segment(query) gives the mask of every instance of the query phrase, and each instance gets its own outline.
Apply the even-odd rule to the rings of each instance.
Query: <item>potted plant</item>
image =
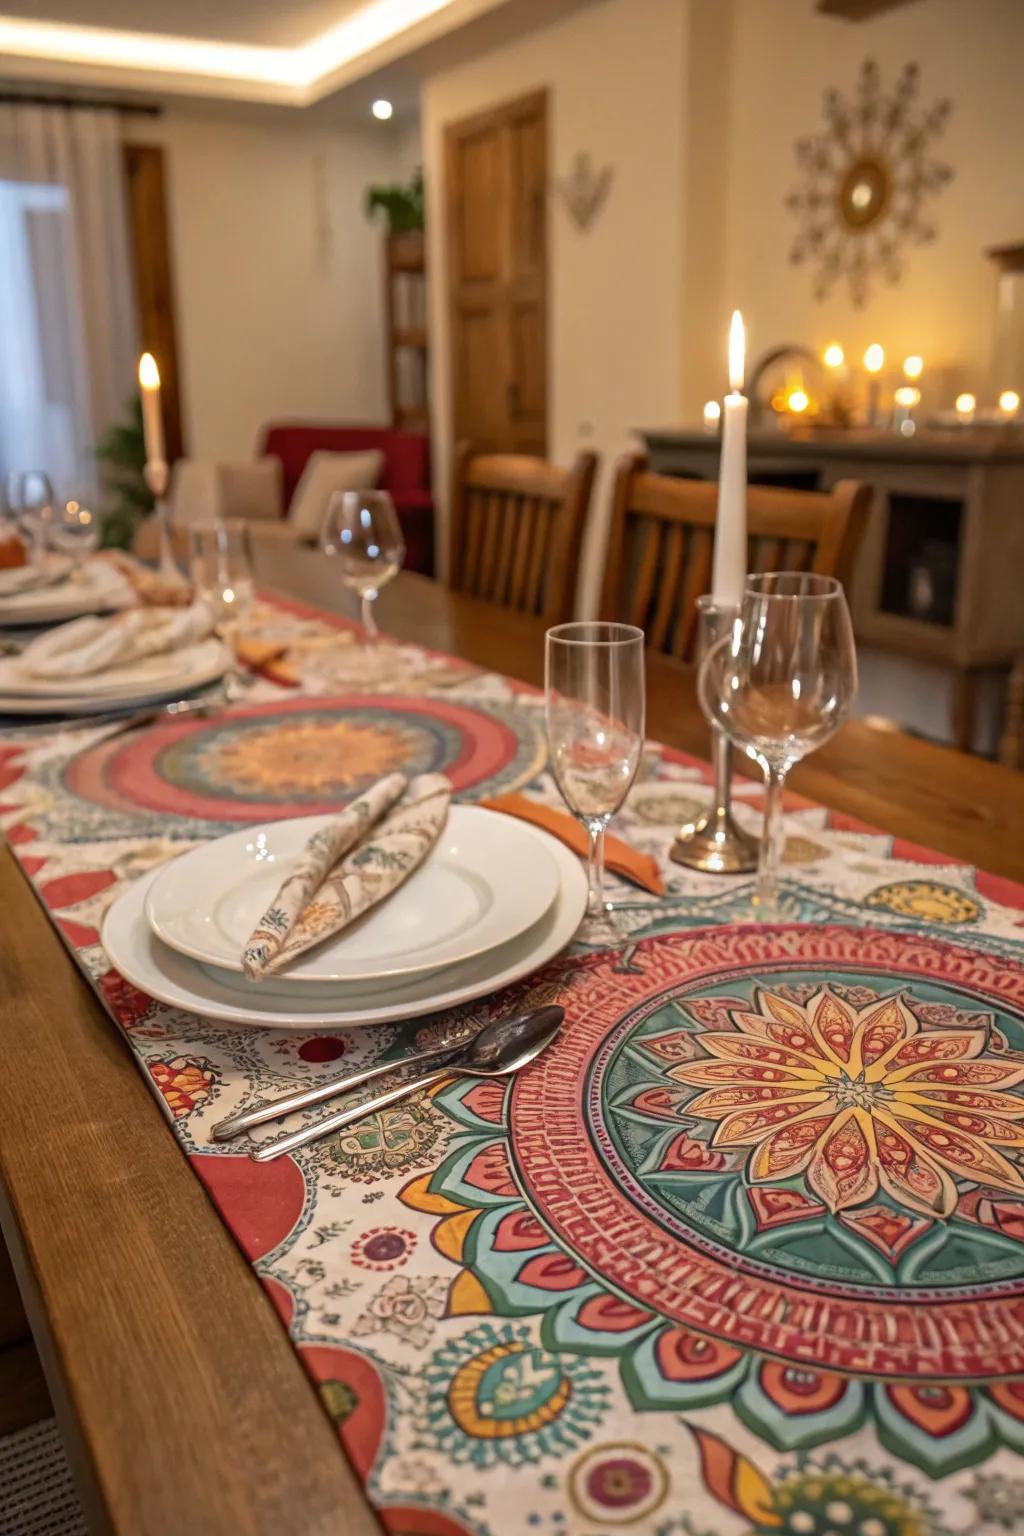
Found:
[[[367,188],[365,196],[365,212],[372,220],[379,211],[385,216],[394,256],[414,267],[421,263],[424,225],[424,186],[422,169],[418,167],[409,183],[371,186]]]
[[[125,421],[112,425],[96,445],[93,454],[102,467],[103,486],[111,499],[102,519],[101,543],[103,547],[130,549],[138,521],[153,512],[154,498],[145,482],[144,469],[146,458],[140,397],[136,396],[132,401]]]

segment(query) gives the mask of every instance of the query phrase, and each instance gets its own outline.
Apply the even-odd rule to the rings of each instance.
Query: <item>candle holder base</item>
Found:
[[[679,864],[704,873],[736,874],[754,871],[758,861],[758,841],[738,827],[727,806],[718,805],[713,807],[692,826],[683,828],[670,849],[670,859]]]

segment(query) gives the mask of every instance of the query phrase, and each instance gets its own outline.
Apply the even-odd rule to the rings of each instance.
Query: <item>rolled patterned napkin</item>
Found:
[[[207,603],[199,602],[185,609],[136,609],[109,617],[87,616],[63,625],[31,642],[23,651],[19,660],[19,670],[44,678],[58,678],[88,675],[188,646],[206,638],[213,631],[213,615]]]
[[[305,951],[338,932],[397,890],[431,851],[446,823],[452,786],[442,774],[425,774],[407,783],[401,774],[393,774],[380,781],[328,826],[312,836],[297,870],[285,881],[245,947],[242,958],[245,974],[255,982],[284,968]]]

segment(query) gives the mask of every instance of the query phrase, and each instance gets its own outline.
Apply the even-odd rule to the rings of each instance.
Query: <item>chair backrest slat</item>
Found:
[[[539,614],[554,623],[571,618],[583,535],[597,463],[594,453],[580,453],[569,471],[537,458],[506,454],[478,455],[465,443],[457,451],[454,463],[448,558],[449,581],[453,588],[516,610]]]
[[[632,454],[621,460],[616,472],[600,614],[605,621],[624,620],[646,628],[649,646],[687,660],[692,659],[696,637],[696,599],[710,588],[718,489],[716,484],[651,474],[642,455]],[[759,571],[784,569],[810,571],[848,581],[872,500],[869,486],[846,480],[827,493],[752,486],[748,490],[748,569]]]
[[[522,502],[514,560],[511,574],[508,605],[521,611],[526,608],[527,580],[530,564],[531,547],[538,521],[538,504],[533,496],[525,496]]]

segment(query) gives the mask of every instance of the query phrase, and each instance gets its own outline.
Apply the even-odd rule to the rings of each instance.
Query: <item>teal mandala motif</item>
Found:
[[[558,1356],[537,1346],[528,1327],[482,1325],[436,1351],[424,1373],[428,1393],[422,1421],[423,1438],[455,1463],[470,1463],[482,1468],[500,1463],[514,1467],[538,1462],[548,1455],[561,1455],[589,1438],[605,1413],[609,1391],[598,1370],[577,1358]]]
[[[750,1431],[781,1452],[813,1451],[871,1424],[886,1449],[935,1478],[980,1461],[1002,1445],[1024,1452],[1024,973],[1019,964],[921,936],[813,925],[809,928],[716,929],[647,938],[635,945],[629,970],[598,954],[577,965],[560,1044],[512,1084],[455,1082],[434,1100],[455,1128],[444,1163],[402,1195],[412,1208],[443,1214],[435,1245],[463,1268],[453,1293],[455,1309],[538,1322],[546,1358],[613,1362],[634,1408],[689,1413],[728,1401]],[[782,1135],[794,1114],[809,1137]],[[786,1082],[791,1059],[800,1081]]]

